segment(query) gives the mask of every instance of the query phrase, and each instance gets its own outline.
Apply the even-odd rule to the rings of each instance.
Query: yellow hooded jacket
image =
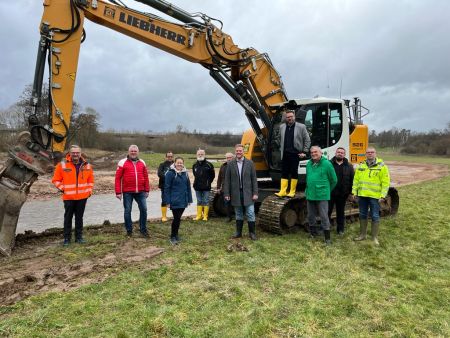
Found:
[[[376,158],[374,164],[370,166],[364,161],[360,163],[355,171],[352,190],[352,194],[357,196],[374,198],[378,199],[387,197],[390,183],[390,177],[388,168],[381,158]]]

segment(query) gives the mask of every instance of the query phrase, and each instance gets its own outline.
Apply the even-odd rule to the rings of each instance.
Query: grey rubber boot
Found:
[[[378,237],[379,229],[379,222],[372,222],[371,227],[371,233],[372,241],[373,241],[375,245],[379,245]]]
[[[360,219],[360,235],[357,237],[353,239],[356,241],[361,241],[366,239],[367,232],[367,228],[368,220],[366,219]]]

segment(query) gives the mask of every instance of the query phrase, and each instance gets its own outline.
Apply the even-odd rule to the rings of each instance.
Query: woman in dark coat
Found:
[[[192,196],[190,180],[186,169],[184,166],[184,161],[181,157],[177,157],[174,163],[167,172],[165,176],[164,191],[163,202],[172,210],[173,216],[173,220],[171,226],[171,231],[170,242],[174,245],[179,243],[180,239],[178,235],[178,231],[180,226],[182,214],[187,206],[192,203]]]

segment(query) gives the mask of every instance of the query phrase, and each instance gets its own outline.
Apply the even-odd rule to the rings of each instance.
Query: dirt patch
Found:
[[[101,282],[125,268],[138,267],[143,270],[148,270],[156,268],[162,264],[169,264],[169,261],[160,260],[157,265],[152,258],[162,253],[165,249],[154,246],[153,239],[135,238],[118,240],[114,237],[102,236],[102,241],[85,244],[81,246],[73,244],[67,248],[61,247],[61,230],[54,229],[38,235],[31,233],[18,236],[14,255],[10,257],[0,257],[0,264],[2,268],[0,272],[0,305],[7,305],[12,304],[29,296],[49,291],[65,291],[78,288],[83,285]],[[122,233],[124,229],[120,226],[86,228],[88,238],[95,234]],[[87,254],[76,253],[80,247],[84,248]],[[99,248],[104,250],[95,250]]]
[[[389,169],[391,178],[391,185],[395,187],[411,184],[418,183],[443,177],[449,174],[449,169],[447,165],[434,164],[414,163],[410,163],[394,161],[385,161]]]

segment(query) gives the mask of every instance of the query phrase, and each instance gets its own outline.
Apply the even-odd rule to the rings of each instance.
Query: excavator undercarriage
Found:
[[[295,232],[302,228],[308,231],[307,210],[306,204],[307,202],[303,192],[297,192],[294,198],[281,198],[274,195],[271,190],[272,194],[264,198],[262,202],[258,204],[258,211],[257,224],[262,230],[282,235]],[[395,188],[391,187],[385,200],[380,206],[380,216],[388,216],[397,214],[399,206],[399,199],[398,192]],[[221,201],[222,195],[213,195],[210,201],[210,210],[213,210],[213,216],[226,216],[226,209]],[[357,218],[359,214],[358,206],[357,202],[347,202],[345,209],[345,218],[350,221]],[[331,216],[332,221],[336,216],[334,211]]]

